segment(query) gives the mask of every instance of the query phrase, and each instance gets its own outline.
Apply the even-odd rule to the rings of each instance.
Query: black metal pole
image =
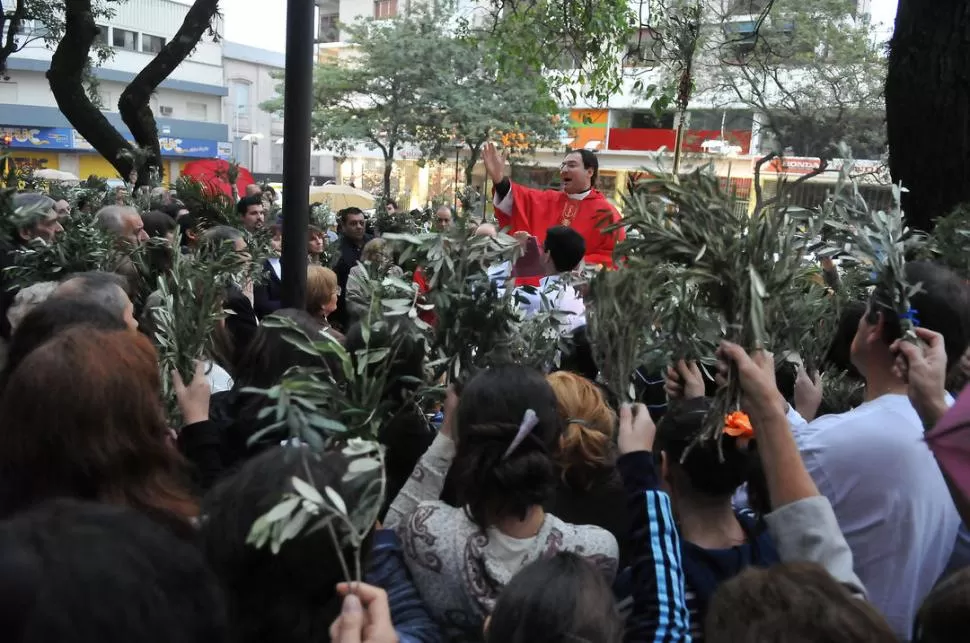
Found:
[[[284,103],[283,187],[282,262],[281,304],[285,307],[303,309],[305,305],[308,249],[310,157],[312,95],[314,16],[315,4],[309,0],[287,0],[285,88]]]

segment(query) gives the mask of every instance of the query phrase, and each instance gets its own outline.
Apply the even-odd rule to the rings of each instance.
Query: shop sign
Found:
[[[29,128],[0,126],[0,140],[5,145],[11,148],[42,149],[72,149],[72,130],[65,128]]]

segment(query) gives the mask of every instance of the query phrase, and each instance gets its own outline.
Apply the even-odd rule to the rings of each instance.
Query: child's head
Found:
[[[530,643],[534,641],[585,641],[601,643],[617,643],[623,639],[623,624],[615,606],[614,596],[602,573],[586,560],[573,553],[561,552],[553,557],[530,564],[513,577],[501,593],[486,627],[486,643]]]

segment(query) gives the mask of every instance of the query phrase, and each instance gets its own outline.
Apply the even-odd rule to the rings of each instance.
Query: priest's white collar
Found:
[[[580,201],[585,199],[591,193],[592,189],[591,189],[584,192],[572,194],[573,193],[566,193],[568,198],[571,200],[575,200]]]

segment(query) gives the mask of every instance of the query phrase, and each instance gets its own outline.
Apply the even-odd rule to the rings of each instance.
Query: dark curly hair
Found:
[[[556,467],[553,458],[562,430],[562,422],[557,410],[557,399],[551,386],[538,371],[518,365],[506,365],[483,371],[474,376],[462,389],[457,415],[457,452],[452,468],[457,474],[457,494],[460,504],[465,507],[471,520],[483,529],[505,517],[525,518],[528,508],[546,503],[553,495],[557,482]],[[508,457],[503,457],[514,439],[526,413],[530,409],[535,412],[539,423]]]

